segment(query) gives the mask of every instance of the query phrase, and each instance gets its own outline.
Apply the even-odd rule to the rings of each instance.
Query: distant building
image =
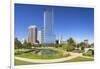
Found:
[[[60,44],[67,42],[63,40],[63,36],[58,34],[56,36],[56,41],[57,39],[56,43],[57,42]]]
[[[59,44],[59,40],[57,40],[56,39],[55,44]]]
[[[88,44],[88,40],[84,40],[84,43],[87,44]]]
[[[59,40],[60,44],[64,43],[63,42],[63,37],[64,36],[60,35]]]
[[[40,31],[38,31],[38,35],[37,39],[41,45],[42,42],[42,32]]]
[[[31,44],[37,43],[37,27],[34,25],[30,26],[29,25],[29,29],[28,38],[28,42],[33,43]]]
[[[43,38],[43,43],[49,44],[50,43],[55,43],[55,36],[53,32],[53,25],[54,21],[53,23],[54,18],[53,13],[53,9],[49,7],[47,8],[45,8],[44,13],[44,27],[43,31],[44,29],[43,34],[44,32],[43,36],[44,40]]]
[[[63,39],[62,35],[60,35],[56,34],[58,35],[56,39],[60,42],[58,43],[61,44],[63,43]]]
[[[42,26],[41,31],[41,44],[45,43],[44,42],[44,28]]]
[[[61,41],[61,44],[67,44],[67,41],[63,41],[65,40]]]
[[[88,40],[84,40],[85,46],[86,47],[88,47]]]

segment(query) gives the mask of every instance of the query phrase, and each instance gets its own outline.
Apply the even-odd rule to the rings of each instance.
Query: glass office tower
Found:
[[[47,8],[45,8],[44,13],[44,41],[43,42],[47,44],[50,43],[54,43],[55,41],[55,37],[53,31],[53,26],[54,20],[53,9],[49,7]]]

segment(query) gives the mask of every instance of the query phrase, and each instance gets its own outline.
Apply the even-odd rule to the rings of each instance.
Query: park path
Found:
[[[61,62],[75,58],[82,56],[82,54],[69,52],[71,55],[72,56],[62,58],[56,59],[45,59],[47,60],[41,59],[31,59],[27,58],[17,57],[15,55],[15,59],[24,61],[28,62],[37,63],[48,63]]]

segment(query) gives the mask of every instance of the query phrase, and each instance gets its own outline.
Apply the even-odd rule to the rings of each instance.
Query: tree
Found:
[[[76,46],[76,44],[73,38],[69,38],[67,41],[67,44],[72,46]]]
[[[20,41],[19,41],[16,37],[14,42],[15,44],[15,49],[19,49],[22,48],[22,45]]]
[[[90,49],[87,51],[90,51],[93,56],[94,54],[94,50]]]
[[[62,45],[62,48],[67,51],[73,51],[75,49],[76,45],[76,43],[73,38],[70,38],[67,40],[67,44]]]
[[[93,47],[94,49],[94,43],[93,43],[90,45],[92,49]]]
[[[67,50],[69,51],[73,51],[75,49],[76,45],[76,43],[73,38],[69,38],[67,41]]]
[[[74,46],[70,46],[67,44],[63,44],[62,46],[63,50],[68,51],[73,51],[74,50]]]
[[[90,49],[88,51],[83,53],[84,56],[94,56],[94,50]]]
[[[24,41],[23,46],[23,48],[27,49],[31,49],[32,48],[32,44],[27,42],[28,41]]]
[[[80,48],[80,43],[78,43],[77,46],[77,48]]]
[[[32,48],[32,44],[31,43],[27,43],[27,49],[31,49]]]
[[[84,50],[85,46],[85,44],[86,43],[82,42],[78,44],[78,47],[82,49],[80,50]]]

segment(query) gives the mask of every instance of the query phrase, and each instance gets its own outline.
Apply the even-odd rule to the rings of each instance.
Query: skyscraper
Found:
[[[28,42],[32,43],[32,44],[37,42],[37,27],[34,25],[30,26],[29,27],[29,31],[28,38]]]
[[[55,39],[53,31],[53,26],[54,20],[53,22],[54,18],[53,13],[53,9],[49,7],[47,8],[45,8],[44,13],[44,41],[43,42],[47,44],[50,43],[54,43],[55,41],[55,40],[54,37]]]
[[[38,35],[37,39],[41,45],[42,37],[42,33],[39,29],[38,34]]]

